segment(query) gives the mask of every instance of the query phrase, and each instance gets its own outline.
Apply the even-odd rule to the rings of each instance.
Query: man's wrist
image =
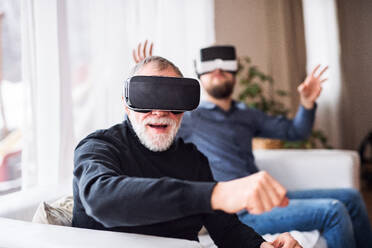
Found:
[[[229,194],[227,188],[229,182],[218,182],[214,187],[211,196],[211,208],[214,210],[220,210],[225,211],[226,203],[227,202],[229,201]]]
[[[220,204],[221,186],[221,182],[218,182],[214,187],[212,191],[211,198],[211,208],[214,210],[219,210],[220,208]]]
[[[314,107],[315,103],[313,102],[311,102],[301,101],[301,105],[306,109],[308,110],[312,110]]]

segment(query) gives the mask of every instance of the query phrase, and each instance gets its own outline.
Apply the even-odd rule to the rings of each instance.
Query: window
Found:
[[[20,189],[21,185],[21,146],[22,134],[20,130],[23,114],[23,96],[22,98],[23,89],[21,67],[21,50],[20,5],[20,0],[2,0],[0,3],[0,91],[0,195],[12,192]]]
[[[0,121],[0,127],[4,134],[0,142],[1,167],[0,172],[0,194],[6,194],[19,189],[48,186],[71,181],[73,164],[73,150],[79,140],[96,129],[105,128],[122,121],[124,112],[121,97],[121,89],[125,75],[133,65],[130,50],[147,37],[155,41],[157,54],[167,57],[189,72],[193,72],[191,54],[203,43],[210,43],[213,39],[213,1],[195,1],[193,5],[189,5],[189,1],[136,1],[65,0],[35,1],[6,0],[0,2],[0,11],[4,12],[1,39],[3,45],[4,71],[3,83],[1,84],[3,104],[5,118]],[[196,17],[195,10],[199,13],[192,23],[187,17],[191,14]],[[169,23],[173,23],[174,27],[169,27]],[[176,11],[169,11],[170,7]]]

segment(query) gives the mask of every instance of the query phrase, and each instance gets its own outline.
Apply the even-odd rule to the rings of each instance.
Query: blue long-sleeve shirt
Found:
[[[178,136],[182,137],[185,141],[194,143],[203,154],[208,158],[214,177],[217,181],[224,181],[246,176],[258,171],[254,161],[254,157],[252,151],[252,138],[257,137],[274,138],[288,140],[302,140],[309,136],[311,132],[315,116],[315,106],[312,110],[308,110],[300,106],[294,119],[290,120],[282,116],[270,116],[258,110],[246,106],[244,103],[233,101],[229,111],[224,111],[216,105],[210,102],[202,102],[197,109],[193,111],[185,113],[182,122]]]

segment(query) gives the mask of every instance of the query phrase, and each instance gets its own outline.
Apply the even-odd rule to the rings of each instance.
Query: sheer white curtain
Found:
[[[78,140],[93,130],[99,128],[104,128],[119,122],[123,120],[123,105],[121,101],[121,87],[134,63],[132,59],[132,49],[136,47],[138,43],[148,39],[154,42],[154,55],[159,55],[168,58],[177,65],[186,76],[194,76],[192,60],[200,47],[214,42],[214,13],[213,0],[177,0],[149,0],[109,1],[87,1],[83,11],[89,13],[84,22],[88,30],[87,44],[83,45],[90,47],[87,51],[90,57],[86,83],[80,83],[77,90],[74,94],[74,100],[85,103],[75,105],[76,134]],[[76,1],[69,1],[74,7]]]
[[[329,139],[329,143],[337,149],[341,146],[340,118],[339,111],[341,92],[342,79],[340,61],[339,33],[338,31],[337,10],[335,0],[303,0],[303,6],[305,30],[307,65],[307,71],[309,72],[318,64],[329,65],[329,69],[327,73],[328,81],[323,84],[323,90],[318,100],[318,108],[315,126],[325,131]]]
[[[26,95],[29,99],[26,109],[26,122],[24,127],[25,143],[23,154],[23,187],[38,185],[46,186],[61,182],[70,178],[70,173],[72,169],[72,139],[73,132],[71,91],[70,86],[67,46],[65,10],[63,1],[52,0],[29,1],[25,0],[22,3],[22,32],[23,76],[27,88]]]
[[[107,1],[95,0],[22,0],[23,70],[28,95],[27,119],[25,126],[26,142],[23,157],[23,187],[29,187],[35,185],[50,185],[60,183],[66,180],[71,180],[73,163],[73,150],[78,141],[90,132],[100,128],[106,128],[123,120],[123,104],[121,100],[121,91],[123,82],[134,63],[131,52],[139,42],[149,39],[155,42],[154,55],[164,56],[176,64],[186,76],[193,76],[193,58],[199,48],[214,42],[214,0],[130,0],[126,1],[118,0]]]

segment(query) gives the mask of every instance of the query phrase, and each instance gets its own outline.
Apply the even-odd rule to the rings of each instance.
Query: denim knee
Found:
[[[347,210],[344,204],[338,200],[332,199],[329,203],[327,207],[327,212],[329,224],[332,226],[337,224],[342,221],[350,218]]]
[[[361,195],[358,190],[352,189],[345,189],[344,200],[344,202],[349,211],[353,212],[358,209],[364,205],[363,199]]]

